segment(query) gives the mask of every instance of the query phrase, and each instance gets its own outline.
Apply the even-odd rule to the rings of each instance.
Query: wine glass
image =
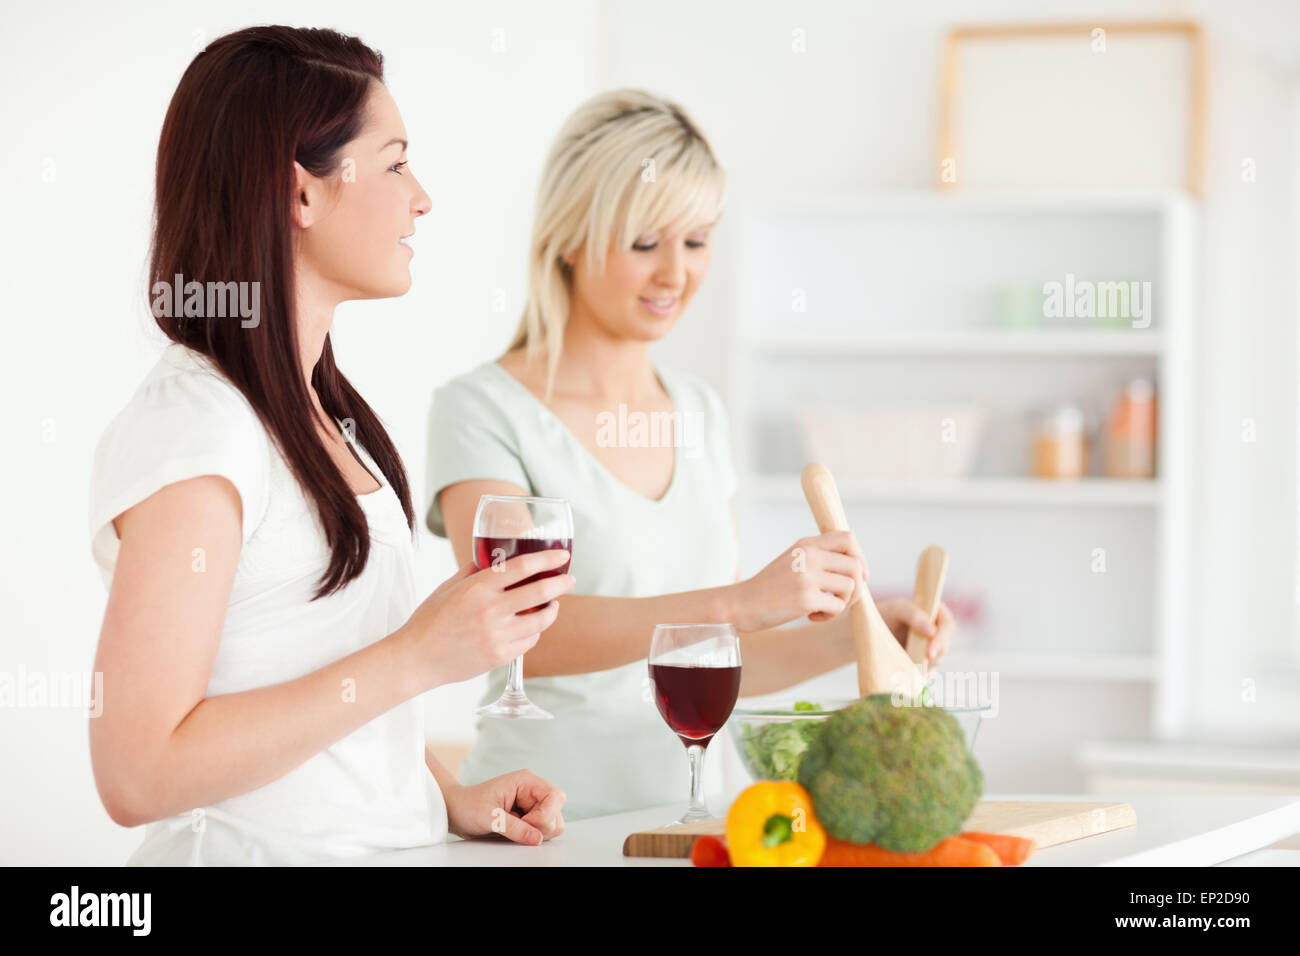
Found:
[[[676,624],[658,625],[653,634],[648,663],[657,706],[662,716],[686,747],[690,766],[690,801],[687,811],[676,823],[688,823],[711,818],[702,794],[702,773],[705,750],[713,737],[729,718],[738,696],[741,678],[741,660],[738,636],[731,623],[715,624]]]
[[[558,549],[572,552],[573,520],[569,503],[566,499],[522,496],[483,495],[479,501],[474,519],[473,542],[475,563],[478,568],[498,568],[507,560],[519,554]],[[523,654],[509,663],[505,688],[496,702],[477,708],[475,713],[482,716],[534,719],[551,719],[553,715],[530,701],[523,691]],[[507,588],[513,589],[543,578],[567,573],[571,562],[566,562],[561,566],[533,575]],[[541,610],[545,604],[519,613],[528,614]]]

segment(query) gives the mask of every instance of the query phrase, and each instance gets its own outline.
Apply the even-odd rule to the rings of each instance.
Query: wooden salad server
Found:
[[[910,699],[919,698],[924,687],[924,677],[883,620],[864,583],[860,597],[849,610],[857,658],[859,691],[862,696],[899,693]],[[803,490],[821,533],[849,529],[842,502],[832,475],[823,464],[815,462],[805,466],[801,476]]]
[[[936,620],[948,562],[947,554],[941,547],[933,545],[924,549],[919,558],[915,583],[913,601],[927,616],[932,623]],[[930,666],[926,659],[929,641],[926,636],[909,628],[906,650],[913,662],[924,671]]]

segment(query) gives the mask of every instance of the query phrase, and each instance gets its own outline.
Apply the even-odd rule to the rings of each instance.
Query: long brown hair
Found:
[[[153,315],[166,336],[207,356],[249,401],[317,511],[332,555],[312,600],[341,589],[364,570],[371,541],[366,516],[314,427],[314,408],[302,370],[295,318],[291,205],[295,188],[294,161],[319,178],[341,170],[341,148],[359,134],[365,122],[365,104],[373,82],[383,82],[383,57],[356,38],[327,30],[259,25],[215,39],[189,64],[170,102],[159,139],[149,283],[183,281],[259,283],[259,320],[246,326],[240,318]],[[379,418],[336,367],[328,334],[310,379],[327,414],[355,423],[353,430],[397,494],[413,531],[414,517],[406,471]]]

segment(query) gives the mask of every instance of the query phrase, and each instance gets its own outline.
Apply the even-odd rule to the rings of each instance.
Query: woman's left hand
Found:
[[[931,666],[939,664],[947,650],[951,636],[955,628],[955,621],[948,606],[941,602],[934,622],[930,621],[922,609],[906,598],[894,598],[877,602],[877,609],[895,637],[905,649],[909,628],[915,628],[918,633],[928,638],[927,658]]]
[[[564,825],[561,809],[567,797],[562,790],[528,770],[517,770],[475,785],[458,785],[449,792],[444,790],[450,832],[465,839],[497,832],[514,842],[536,846],[563,833]]]

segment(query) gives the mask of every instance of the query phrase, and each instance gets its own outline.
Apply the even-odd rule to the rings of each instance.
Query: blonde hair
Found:
[[[547,157],[540,185],[530,246],[528,294],[522,320],[508,350],[524,347],[527,361],[547,355],[547,401],[552,392],[572,300],[572,270],[565,260],[585,245],[588,270],[603,271],[607,250],[616,243],[626,249],[642,235],[713,223],[722,210],[726,178],[704,136],[683,110],[673,102],[637,89],[620,89],[599,94],[579,106],[565,122]]]

